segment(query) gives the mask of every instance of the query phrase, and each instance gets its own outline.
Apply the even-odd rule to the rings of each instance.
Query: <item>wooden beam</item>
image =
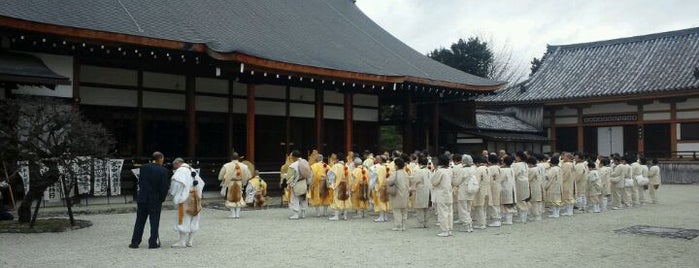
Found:
[[[344,95],[344,110],[345,132],[345,142],[346,146],[345,151],[348,152],[353,151],[352,148],[353,142],[352,138],[353,130],[353,97],[352,93],[346,92]]]
[[[203,44],[191,44],[183,42],[132,35],[81,28],[35,22],[18,19],[2,16],[0,16],[0,25],[7,26],[11,28],[68,37],[86,39],[109,43],[121,43],[157,47],[176,50],[187,50],[191,51],[204,52],[207,47]]]
[[[677,151],[677,126],[676,107],[676,103],[674,102],[670,104],[671,112],[670,111],[671,119],[669,125],[670,123],[670,151]],[[675,154],[671,153],[671,157],[675,158],[678,156]]]
[[[74,111],[79,111],[80,107],[81,98],[80,95],[80,58],[76,56],[74,57],[73,58],[73,68],[72,91],[72,95],[73,99],[72,103],[72,107]]]
[[[405,115],[406,119],[403,124],[403,138],[402,151],[406,152],[410,152],[414,151],[414,131],[412,128],[412,123],[414,119],[414,113],[411,112],[412,97],[410,92],[406,92],[403,105],[403,114]]]
[[[144,156],[144,131],[143,108],[143,70],[139,69],[137,73],[137,107],[136,140],[136,156]]]
[[[324,93],[323,89],[317,88],[315,90],[315,130],[316,144],[316,148],[320,153],[324,153],[323,140],[323,136],[324,134],[323,130],[324,112]]]
[[[246,132],[246,159],[254,163],[255,159],[255,84],[250,84],[250,82],[247,86],[247,97]]]
[[[230,159],[234,151],[233,134],[233,99],[234,81],[231,79],[229,79],[228,82],[227,112],[226,129],[226,150],[227,156],[226,154],[226,159]]]
[[[187,153],[189,158],[193,159],[196,155],[197,132],[196,107],[195,79],[193,75],[188,75],[185,82],[186,94],[187,117],[188,133]]]
[[[577,108],[577,115],[578,119],[577,128],[577,149],[580,153],[584,151],[584,130],[582,118],[583,113],[582,108]]]
[[[644,143],[645,133],[644,135],[645,129],[644,131],[643,116],[644,112],[643,108],[643,104],[638,104],[637,107],[637,128],[639,132],[638,135],[637,146],[637,150],[639,154],[643,154],[644,152]]]
[[[439,154],[439,121],[440,117],[439,115],[440,111],[439,108],[439,103],[435,102],[433,105],[432,133],[433,137],[434,145],[434,154],[437,155]]]
[[[550,115],[550,124],[549,129],[550,127],[550,132],[551,152],[555,152],[557,151],[557,147],[556,142],[557,144],[556,133],[556,129],[555,110],[557,109],[552,109],[549,111]]]
[[[291,131],[291,125],[290,106],[291,98],[290,94],[291,88],[288,84],[285,88],[285,126],[286,124],[285,131],[285,154],[289,154],[292,148],[291,147],[290,143],[292,142]]]

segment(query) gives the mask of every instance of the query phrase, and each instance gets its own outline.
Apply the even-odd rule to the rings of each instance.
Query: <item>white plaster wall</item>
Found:
[[[676,104],[676,109],[695,109],[699,108],[699,98],[689,98],[684,102],[680,102]]]
[[[651,104],[648,104],[643,106],[644,113],[646,111],[669,111],[671,108],[669,103],[660,103],[659,101],[655,101]]]
[[[206,96],[196,96],[196,110],[199,111],[215,112],[219,112],[228,113],[228,102],[227,98],[216,97]]]
[[[326,103],[343,104],[344,102],[344,95],[341,93],[333,91],[325,91],[324,94],[324,102]]]
[[[42,60],[49,69],[58,74],[69,78],[72,84],[68,85],[57,85],[54,91],[46,87],[24,86],[19,86],[18,89],[13,90],[13,93],[18,94],[34,95],[58,97],[72,98],[73,66],[73,56],[66,56],[49,54],[39,53],[30,53],[22,52],[20,53],[30,54],[35,56]]]
[[[594,104],[587,108],[583,108],[583,115],[592,114],[611,114],[620,113],[633,112],[637,112],[638,110],[637,106],[633,105],[629,105],[625,103],[606,103],[602,104]]]
[[[481,138],[458,138],[457,140],[457,144],[481,144],[483,143],[483,139]]]
[[[659,120],[668,120],[672,117],[671,116],[669,112],[665,112],[661,113],[644,113],[643,115],[643,119],[644,121]]]
[[[147,72],[143,72],[143,83],[144,87],[149,88],[169,89],[185,91],[186,87],[186,80],[185,76],[181,75],[169,74],[163,73]],[[196,83],[195,86],[196,89]]]
[[[234,82],[233,89],[233,94],[237,96],[247,96],[247,84],[236,82]]]
[[[315,101],[315,89],[307,88],[291,87],[290,90],[290,100],[307,101]],[[327,94],[328,90],[323,93]]]
[[[324,108],[324,119],[340,119],[340,120],[344,119],[344,111],[343,107],[337,106],[331,106],[325,105]]]
[[[471,134],[465,133],[457,133],[456,137],[459,138],[469,138],[476,137],[476,136]]]
[[[239,114],[246,114],[247,112],[247,101],[244,99],[233,99],[233,112]]]
[[[143,107],[146,108],[166,109],[175,110],[186,110],[185,94],[164,93],[145,91],[143,93]]]
[[[564,108],[555,111],[555,115],[558,116],[574,115],[577,116],[577,109],[575,109],[568,107],[562,107]]]
[[[555,124],[557,125],[562,124],[577,124],[578,122],[578,118],[576,117],[564,117],[560,118],[556,118],[555,120]]]
[[[219,94],[228,94],[228,81],[224,79],[218,79],[202,77],[195,77],[195,84],[196,92],[218,93]]]
[[[677,143],[677,151],[699,151],[699,143]]]
[[[369,106],[374,107],[378,107],[379,101],[379,100],[378,96],[374,95],[364,94],[354,94],[353,99],[353,104],[356,105]]]
[[[364,121],[377,122],[378,120],[378,110],[374,109],[357,108],[353,108],[353,120],[356,121]]]
[[[678,110],[677,115],[677,119],[695,119],[699,118],[699,111],[689,111],[679,112]]]
[[[132,70],[119,68],[115,68],[87,65],[80,65],[80,81],[85,82],[100,83],[116,85],[137,86],[138,72],[137,70]]]
[[[315,118],[315,109],[314,105],[308,104],[295,103],[291,103],[290,106],[290,116],[292,117],[309,118]]]
[[[255,89],[255,93],[256,97],[271,98],[284,100],[286,97],[286,90],[285,86],[275,85],[269,85],[265,84],[267,85],[256,85]]]
[[[108,88],[84,87],[80,87],[81,103],[91,105],[116,106],[127,107],[137,107],[137,91],[129,90],[124,90]]]
[[[285,116],[286,112],[285,102],[262,101],[255,101],[255,115],[260,115]]]
[[[681,140],[681,123],[677,123],[676,126],[676,138],[677,140]]]

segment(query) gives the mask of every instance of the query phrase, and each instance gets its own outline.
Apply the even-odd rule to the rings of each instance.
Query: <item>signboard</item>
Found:
[[[604,115],[584,116],[583,119],[583,123],[598,123],[619,122],[634,122],[638,120],[638,115],[636,114],[617,114],[615,115]]]

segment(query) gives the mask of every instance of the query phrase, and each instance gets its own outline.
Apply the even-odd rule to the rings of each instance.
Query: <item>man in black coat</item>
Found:
[[[156,150],[153,154],[151,163],[148,163],[140,167],[138,182],[139,189],[137,196],[137,215],[130,248],[138,248],[143,235],[146,220],[150,217],[150,229],[149,248],[160,248],[158,231],[162,204],[165,200],[169,189],[170,181],[168,170],[163,167],[164,159],[164,155]]]

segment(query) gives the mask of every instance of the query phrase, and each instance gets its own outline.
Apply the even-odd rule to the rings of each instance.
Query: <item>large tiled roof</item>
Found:
[[[501,112],[486,110],[476,110],[476,119],[477,125],[479,129],[498,130],[504,131],[527,132],[539,132],[539,130],[523,121],[516,118],[514,115]]]
[[[16,85],[45,85],[51,88],[58,84],[70,84],[70,79],[56,73],[47,67],[42,60],[32,55],[17,53],[12,53],[0,51],[0,80],[4,83]]]
[[[305,0],[301,1],[281,0],[203,0],[199,1],[143,0],[96,1],[73,0],[50,1],[42,0],[0,0],[0,16],[40,23],[197,44],[205,44],[208,49],[217,53],[237,53],[285,63],[373,75],[414,77],[426,81],[439,81],[479,87],[497,87],[504,83],[471,75],[437,62],[414,50],[394,37],[372,21],[350,0]],[[13,25],[1,25],[9,28]]]
[[[497,90],[495,95],[484,96],[478,99],[478,103],[525,103],[616,96],[620,96],[699,89],[699,27],[682,30],[589,43],[547,47],[546,57],[539,70],[526,81],[505,89]]]

